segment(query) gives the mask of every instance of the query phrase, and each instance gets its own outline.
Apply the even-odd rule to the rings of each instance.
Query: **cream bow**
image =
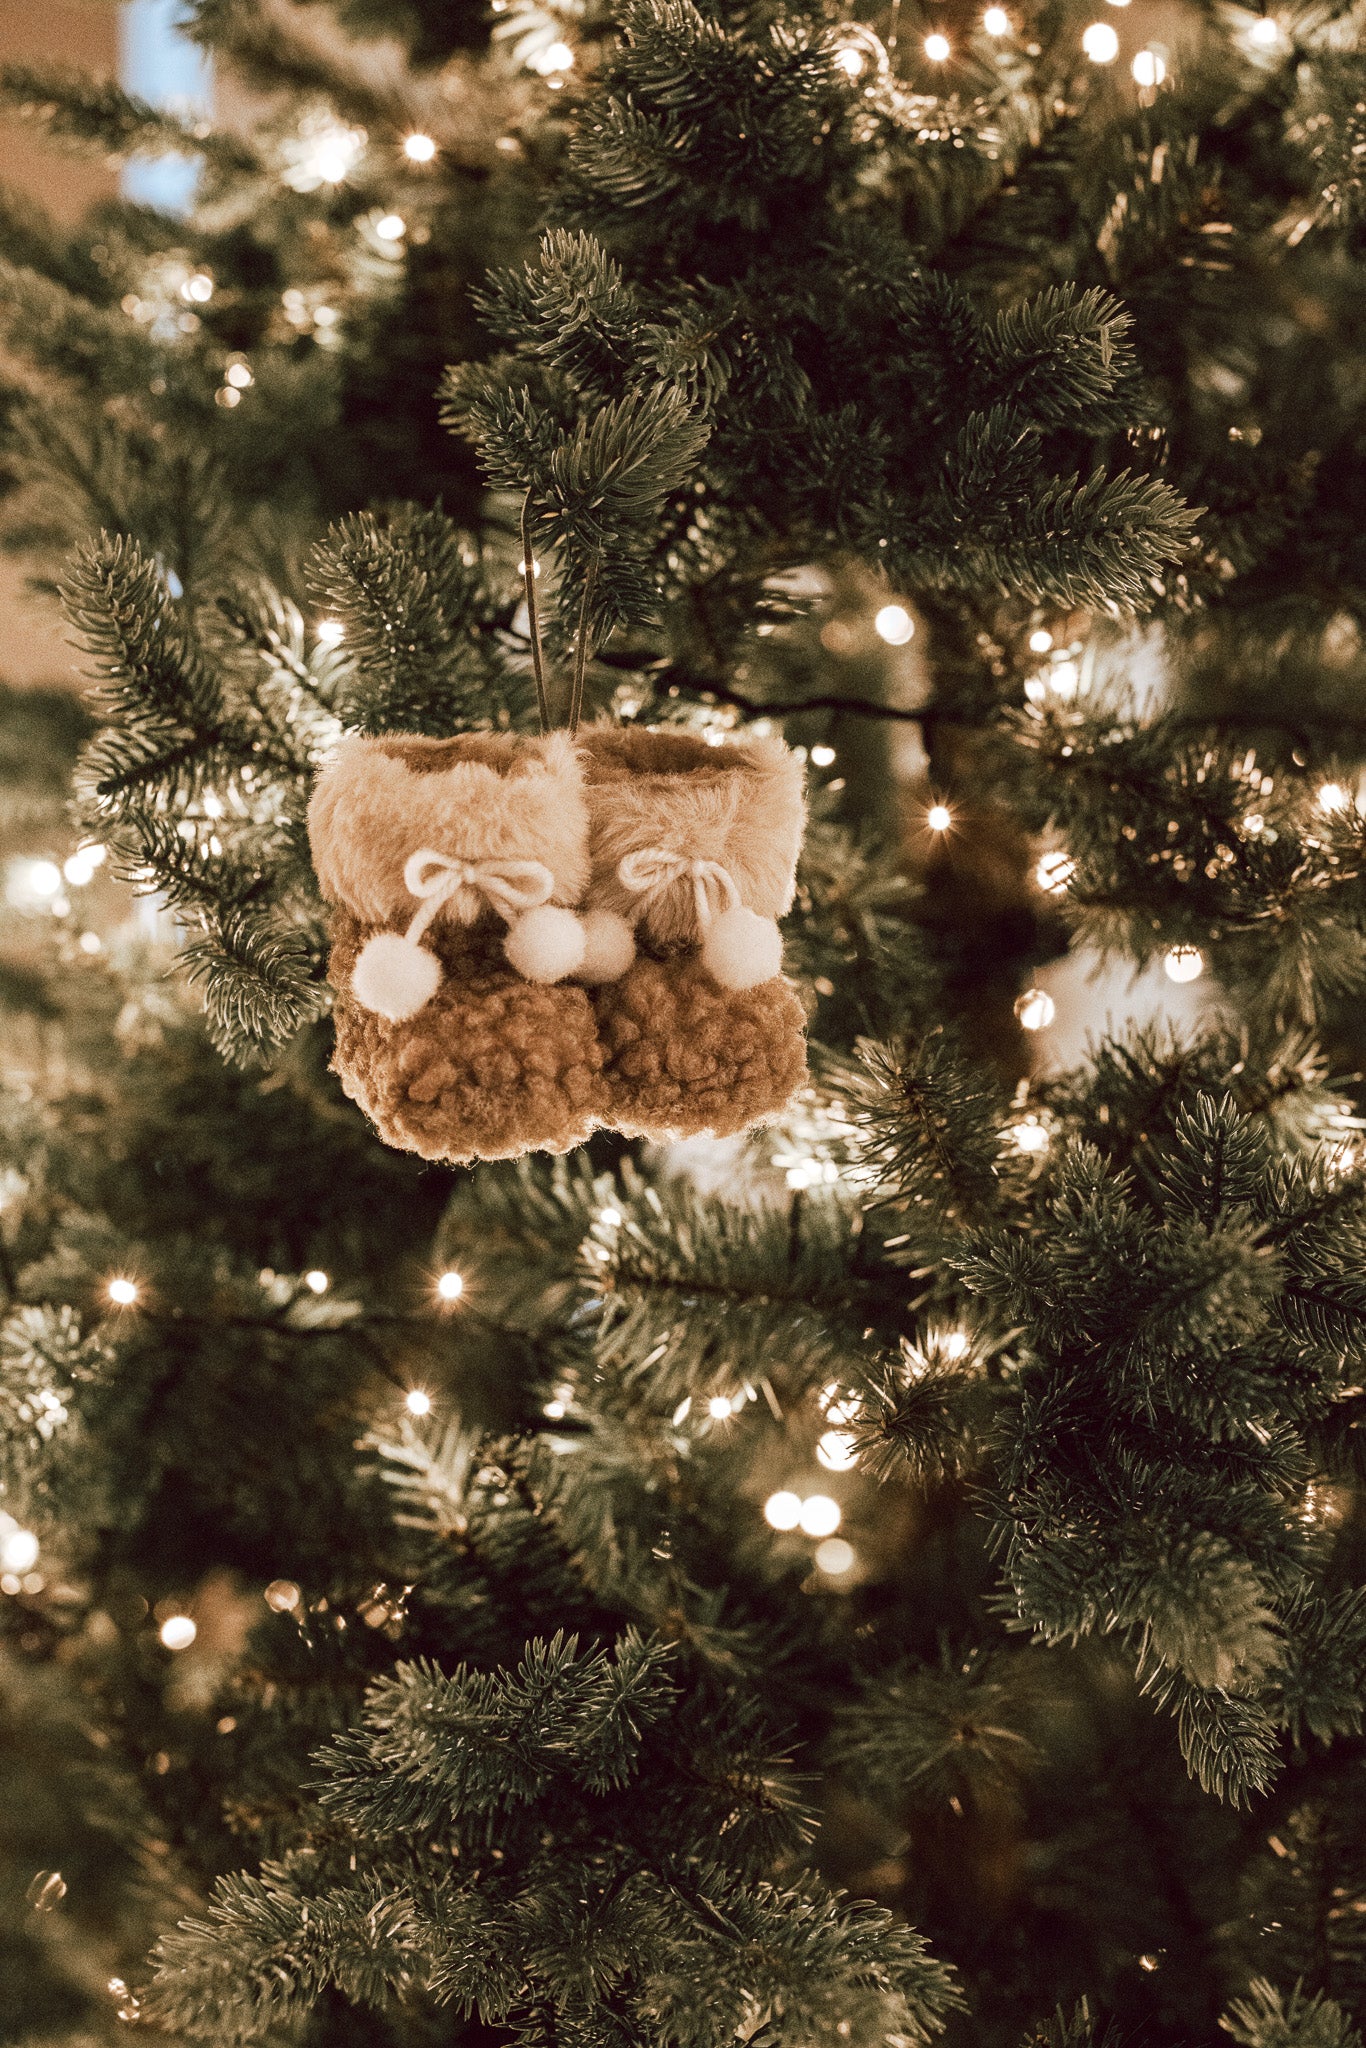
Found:
[[[416,944],[434,918],[448,904],[459,923],[472,924],[486,901],[509,922],[550,899],[555,886],[553,874],[543,863],[533,860],[490,860],[471,862],[448,857],[430,849],[421,849],[411,855],[404,866],[404,886],[422,902],[404,937]]]
[[[650,899],[661,896],[681,883],[692,883],[698,927],[705,932],[717,909],[730,910],[740,903],[740,894],[734,879],[725,866],[713,860],[688,857],[665,847],[652,847],[623,856],[617,869],[618,877],[626,888],[646,898],[646,909]]]

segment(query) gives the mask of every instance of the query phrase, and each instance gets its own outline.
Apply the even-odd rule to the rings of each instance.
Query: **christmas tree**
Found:
[[[1366,1995],[1366,1568],[1359,1422],[1366,1409],[1363,770],[1362,22],[1347,7],[1160,0],[921,7],[566,0],[192,0],[186,26],[237,84],[232,120],[184,119],[86,76],[10,72],[3,95],[74,147],[195,166],[188,214],[119,201],[69,233],[8,197],[0,208],[5,538],[66,601],[89,696],[4,697],[0,1464],[0,2023],[14,2043],[84,2048],[132,2024],[182,2041],[617,2048],[1236,2041],[1254,2048],[1349,2048]],[[582,708],[581,747],[734,751],[782,735],[805,763],[809,817],[784,963],[807,1020],[809,1075],[773,1119],[735,1135],[648,1143],[601,1125],[573,1148],[476,1165],[387,1147],[337,1080],[327,902],[309,851],[308,803],[344,744],[471,739],[475,759],[551,737]],[[1114,1031],[1061,1061],[1046,964],[1120,962],[1211,993],[1188,1023]],[[708,1040],[673,1075],[697,1096],[724,1050]]]

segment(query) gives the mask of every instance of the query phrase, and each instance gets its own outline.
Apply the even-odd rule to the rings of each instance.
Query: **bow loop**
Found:
[[[647,911],[652,903],[680,885],[692,884],[697,924],[705,932],[717,911],[731,909],[740,902],[739,890],[729,870],[718,861],[688,856],[666,847],[648,847],[624,856],[617,867],[618,878],[628,890],[643,897],[642,911]]]
[[[487,903],[509,922],[548,901],[555,887],[553,874],[543,863],[533,860],[495,859],[465,862],[426,848],[415,851],[405,863],[404,882],[410,893],[420,899],[420,906],[405,936],[415,943],[444,907],[463,924],[472,924]]]

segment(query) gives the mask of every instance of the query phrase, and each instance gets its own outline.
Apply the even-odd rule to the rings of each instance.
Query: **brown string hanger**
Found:
[[[528,615],[528,622],[542,735],[548,733],[552,725],[535,586],[536,568],[533,558],[530,529],[531,495],[529,490],[524,499],[521,515],[522,567]],[[588,625],[590,607],[596,579],[597,563],[594,557],[589,563],[579,615],[566,723],[571,736],[576,735],[581,719],[586,671],[589,658]]]

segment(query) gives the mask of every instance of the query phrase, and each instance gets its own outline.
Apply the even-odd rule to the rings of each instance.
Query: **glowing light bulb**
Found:
[[[62,883],[62,872],[55,862],[41,859],[29,862],[24,879],[31,894],[41,898],[55,897],[60,890]]]
[[[855,1563],[855,1552],[847,1541],[838,1537],[831,1537],[820,1543],[814,1554],[814,1562],[820,1571],[831,1576],[839,1576],[848,1572]]]
[[[0,1565],[6,1572],[21,1574],[29,1572],[37,1561],[39,1553],[39,1541],[34,1533],[16,1525],[5,1529],[0,1535]]]
[[[926,815],[926,824],[931,831],[938,833],[947,831],[953,822],[951,810],[942,803],[935,803],[928,808]]]
[[[847,1431],[832,1429],[823,1434],[817,1443],[816,1454],[818,1462],[827,1469],[834,1471],[845,1471],[853,1468],[857,1462],[854,1438]]]
[[[836,760],[836,750],[832,747],[822,744],[817,744],[810,749],[810,758],[814,766],[825,767],[830,765]]]
[[[959,1329],[946,1334],[942,1340],[941,1347],[944,1356],[951,1361],[956,1361],[965,1356],[969,1348],[969,1340],[967,1334]]]
[[[796,1529],[800,1522],[803,1504],[800,1496],[791,1491],[780,1490],[769,1497],[764,1506],[765,1520],[776,1530],[784,1532]]]
[[[453,1301],[460,1298],[464,1290],[464,1282],[461,1274],[453,1270],[447,1270],[441,1274],[436,1284],[436,1291],[440,1299],[447,1301]]]
[[[825,1537],[831,1535],[838,1529],[842,1518],[839,1504],[828,1496],[817,1494],[806,1497],[800,1504],[799,1526],[804,1534],[813,1537]]]
[[[876,614],[873,622],[875,631],[886,644],[893,646],[906,645],[914,635],[916,623],[903,605],[893,603],[882,607]]]
[[[1040,628],[1030,633],[1028,641],[1029,650],[1038,654],[1047,653],[1053,646],[1053,635],[1046,629]]]
[[[120,1306],[130,1306],[135,1304],[139,1297],[138,1286],[131,1280],[124,1277],[115,1277],[108,1282],[106,1291],[111,1301]]]
[[[850,78],[858,78],[866,67],[866,59],[862,51],[851,45],[846,45],[835,52],[834,63]]]
[[[423,1417],[430,1413],[433,1405],[431,1397],[424,1389],[414,1388],[409,1390],[405,1398],[405,1406],[408,1412],[415,1417]]]
[[[1009,33],[1011,25],[1009,16],[1003,8],[998,6],[992,6],[987,8],[983,16],[982,24],[986,33],[993,37],[1000,37]]]
[[[534,67],[544,75],[567,71],[573,67],[575,61],[574,50],[566,42],[559,40],[549,45],[535,61]]]
[[[933,33],[925,37],[923,46],[925,55],[933,62],[938,63],[946,61],[951,54],[951,46],[947,38],[939,33]]]
[[[1031,1155],[1037,1155],[1047,1150],[1050,1142],[1047,1129],[1034,1119],[1027,1119],[1009,1128],[1008,1134],[1020,1152]]]
[[[1151,89],[1160,85],[1165,81],[1167,68],[1164,57],[1155,50],[1146,49],[1137,53],[1132,62],[1131,70],[1136,83],[1141,87]]]
[[[321,1295],[327,1291],[330,1284],[329,1276],[320,1269],[312,1269],[303,1275],[304,1283],[316,1295]]]
[[[300,1587],[294,1582],[278,1578],[268,1584],[264,1590],[263,1597],[268,1607],[275,1613],[292,1612],[299,1606],[302,1597]]]
[[[729,1417],[732,1411],[730,1398],[721,1394],[710,1398],[707,1403],[708,1414],[714,1419],[719,1420]]]
[[[1182,984],[1192,982],[1202,974],[1205,965],[1202,953],[1198,948],[1187,945],[1179,945],[1168,950],[1163,961],[1165,974],[1173,983]]]
[[[168,1650],[179,1651],[187,1648],[196,1640],[197,1628],[192,1618],[183,1614],[171,1614],[162,1622],[159,1632],[160,1641]]]
[[[345,629],[341,621],[327,619],[319,622],[316,628],[316,637],[323,646],[334,647],[340,644],[344,637]]]
[[[385,241],[398,241],[406,234],[406,224],[402,217],[393,213],[382,216],[375,224],[375,232],[378,238]]]
[[[1278,23],[1273,17],[1262,17],[1253,22],[1248,31],[1248,38],[1255,46],[1266,48],[1274,46],[1280,39],[1281,31]]]
[[[1326,815],[1331,816],[1346,810],[1349,806],[1351,801],[1348,790],[1342,785],[1335,782],[1328,782],[1321,786],[1317,793],[1318,808]]]
[[[200,272],[189,277],[182,288],[182,296],[188,300],[198,303],[207,303],[214,293],[214,283],[212,277],[205,273]]]
[[[1056,1008],[1054,1000],[1046,991],[1035,988],[1026,991],[1017,999],[1014,1008],[1015,1015],[1024,1029],[1033,1032],[1046,1028],[1055,1020]]]
[[[81,951],[89,955],[94,955],[102,950],[102,942],[96,933],[88,931],[80,935],[79,944]]]
[[[254,382],[254,375],[246,363],[238,361],[229,364],[225,371],[225,382],[230,386],[239,390],[249,389]]]
[[[434,139],[424,133],[413,133],[406,137],[403,144],[403,152],[410,161],[417,163],[430,163],[437,153],[437,146]]]
[[[612,1205],[604,1208],[599,1214],[599,1221],[608,1228],[619,1228],[623,1220],[622,1213]]]
[[[1095,64],[1108,64],[1116,58],[1119,48],[1118,35],[1110,24],[1103,22],[1094,22],[1086,28],[1081,39],[1083,52]]]
[[[1058,851],[1041,854],[1036,866],[1035,873],[1038,886],[1048,894],[1059,895],[1065,892],[1075,872],[1076,863],[1068,854]]]

